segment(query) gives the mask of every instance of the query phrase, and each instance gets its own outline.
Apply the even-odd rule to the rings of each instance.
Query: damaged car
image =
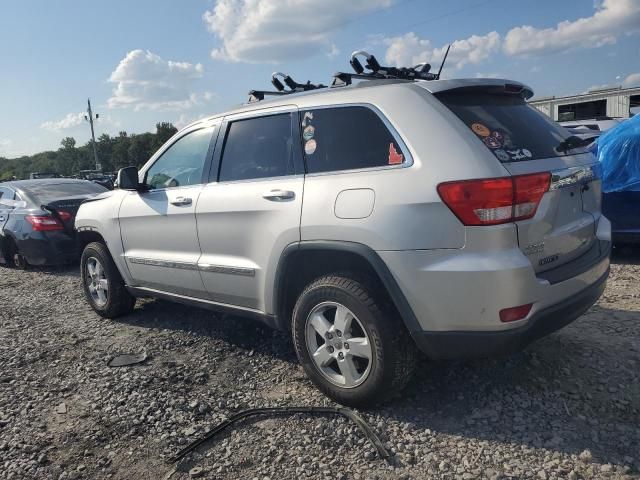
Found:
[[[22,269],[30,265],[49,266],[66,264],[78,259],[79,255],[74,232],[74,219],[80,204],[87,199],[108,191],[105,187],[89,181],[54,178],[5,182],[0,187],[0,263]]]

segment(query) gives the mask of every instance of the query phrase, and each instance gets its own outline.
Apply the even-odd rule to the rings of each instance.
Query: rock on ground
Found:
[[[380,408],[360,412],[394,454],[391,465],[382,461],[356,427],[343,418],[300,416],[248,420],[212,440],[180,462],[171,478],[272,479],[326,478],[331,479],[524,478],[543,479],[640,478],[640,255],[616,258],[605,294],[588,313],[570,326],[511,357],[463,362],[422,362],[414,380],[403,396]],[[93,313],[84,300],[76,267],[22,272],[0,267],[0,479],[160,479],[174,468],[165,459],[239,409],[283,405],[333,405],[310,384],[297,363],[289,338],[243,318],[225,316],[157,300],[140,301],[134,313],[117,321],[105,321]],[[111,369],[105,364],[114,354],[144,351],[150,356],[142,365]]]

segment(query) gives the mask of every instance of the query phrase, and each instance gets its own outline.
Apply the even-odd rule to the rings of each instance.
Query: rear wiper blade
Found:
[[[558,152],[566,152],[578,148],[584,147],[592,143],[594,140],[593,138],[589,138],[583,139],[577,136],[570,136],[556,146],[555,149]]]

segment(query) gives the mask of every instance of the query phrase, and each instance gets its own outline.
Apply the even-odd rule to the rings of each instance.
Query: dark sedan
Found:
[[[20,268],[25,268],[29,265],[60,265],[76,260],[79,254],[76,244],[74,230],[74,219],[80,204],[87,199],[109,190],[93,182],[82,180],[52,178],[48,179],[13,181],[0,184],[0,262]]]

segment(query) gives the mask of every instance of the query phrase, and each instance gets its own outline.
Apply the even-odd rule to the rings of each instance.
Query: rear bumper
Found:
[[[63,232],[31,232],[30,234],[16,241],[17,246],[20,252],[26,259],[29,264],[34,266],[55,265],[61,265],[76,261],[79,257],[79,250],[75,238]]]
[[[572,322],[588,310],[601,296],[605,288],[609,269],[595,283],[568,299],[539,311],[531,317],[525,326],[505,331],[461,331],[427,332],[414,332],[413,337],[418,347],[430,357],[436,359],[460,359],[492,356],[513,353],[521,350],[534,341],[564,327]]]
[[[614,244],[640,244],[640,230],[622,231],[618,231],[612,230],[612,237]]]

